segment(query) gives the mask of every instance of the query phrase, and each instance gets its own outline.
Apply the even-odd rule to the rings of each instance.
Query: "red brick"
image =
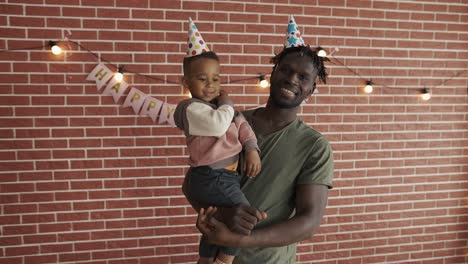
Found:
[[[75,251],[87,251],[94,250],[105,249],[106,247],[106,242],[102,241],[98,242],[85,242],[75,243]]]
[[[32,234],[37,232],[37,228],[36,225],[22,225],[18,226],[8,225],[3,228],[4,231],[2,232],[7,236],[17,234]]]
[[[43,203],[39,204],[39,211],[42,212],[63,211],[70,211],[71,209],[71,204],[69,203],[60,203],[56,202],[54,203]]]
[[[90,260],[91,258],[90,253],[88,252],[84,252],[82,253],[71,253],[59,254],[59,262],[72,262]]]
[[[25,255],[38,254],[39,252],[39,247],[37,246],[27,246],[23,247],[14,247],[6,248],[5,251],[5,255],[8,256],[18,256]]]
[[[104,227],[104,222],[100,221],[93,221],[91,222],[83,222],[73,223],[73,230],[90,230],[103,229]]]

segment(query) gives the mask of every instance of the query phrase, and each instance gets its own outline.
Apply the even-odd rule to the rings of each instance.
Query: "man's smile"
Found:
[[[298,93],[298,92],[293,89],[283,88],[281,88],[281,94],[286,97],[291,98],[296,97]]]

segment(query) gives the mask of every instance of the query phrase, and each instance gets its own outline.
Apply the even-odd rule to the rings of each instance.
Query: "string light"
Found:
[[[369,94],[373,92],[373,89],[372,82],[373,81],[369,80],[366,82],[366,86],[364,88],[364,92]]]
[[[10,49],[0,50],[0,52],[8,52],[20,50],[27,50],[40,49],[48,47],[50,48],[52,53],[59,56],[62,52],[62,48],[58,46],[56,41],[49,41],[48,45]],[[327,57],[327,53],[322,47],[317,47],[316,50],[318,56],[322,58],[323,61],[330,61],[333,65],[336,62],[362,79],[365,79],[355,71],[333,56],[333,62]],[[249,80],[256,79],[260,80],[260,86],[264,88],[268,87],[269,83],[265,78],[266,75],[260,74],[260,76],[252,77],[236,80],[232,80],[228,82],[223,82],[223,84],[227,84],[246,81]],[[99,61],[103,61],[117,68],[115,64],[107,60],[79,43],[79,42],[67,39],[66,42],[72,43],[96,57]],[[147,78],[173,84],[180,84],[180,83],[160,78],[156,76],[151,76],[128,70],[126,72]],[[400,88],[398,87],[390,87],[385,85],[373,83],[369,80],[364,88],[365,93],[369,93],[373,91],[372,85],[378,85],[387,88]],[[424,87],[420,95],[422,99],[426,101],[431,99],[431,94],[428,88]],[[449,78],[444,80],[443,82],[435,87],[439,87],[442,86],[449,81],[460,76],[467,72],[467,70],[463,70]],[[114,78],[123,80],[124,66],[118,68],[118,73],[115,74]],[[340,48],[335,48],[328,56],[332,56]],[[189,92],[187,95],[191,96]]]
[[[59,55],[63,52],[62,51],[61,47],[57,45],[57,42],[53,41],[49,41],[49,45],[51,48],[51,52],[55,55]]]
[[[265,75],[261,74],[260,74],[258,78],[259,78],[260,84],[259,82],[260,86],[260,87],[265,88],[267,88],[269,84],[269,82],[265,79]]]
[[[118,66],[118,71],[119,72],[115,73],[114,77],[116,81],[117,80],[119,82],[121,82],[123,79],[123,74],[125,70],[124,71],[124,66],[120,66],[119,68]]]
[[[424,87],[422,91],[421,98],[422,100],[427,101],[431,99],[431,94],[428,88]]]

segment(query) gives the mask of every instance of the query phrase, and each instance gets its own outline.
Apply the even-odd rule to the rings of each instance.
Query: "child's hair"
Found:
[[[202,58],[206,58],[215,60],[219,63],[219,59],[215,52],[209,51],[208,52],[202,53],[198,55],[190,57],[185,57],[183,61],[183,69],[184,77],[187,77],[187,75],[189,72],[190,66],[193,62]]]
[[[299,46],[301,47],[296,47],[284,48],[281,52],[277,54],[272,58],[271,58],[270,62],[274,64],[273,68],[273,72],[277,66],[284,57],[288,54],[295,52],[297,52],[301,54],[301,56],[305,55],[309,56],[309,57],[315,68],[317,68],[318,72],[317,76],[318,76],[320,80],[324,83],[326,83],[327,74],[325,66],[322,58],[317,55],[317,51],[311,49],[310,46]]]

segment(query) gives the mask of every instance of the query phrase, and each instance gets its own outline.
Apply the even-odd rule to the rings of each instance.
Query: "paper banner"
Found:
[[[157,99],[151,97],[147,97],[143,105],[140,115],[147,115],[155,122],[159,112],[164,102]]]
[[[97,86],[97,90],[101,89],[113,75],[113,73],[103,64],[101,63],[97,65],[87,77],[86,80],[91,81],[95,81]]]
[[[112,78],[112,79],[107,85],[103,92],[103,94],[110,94],[112,95],[115,102],[117,102],[119,99],[123,94],[129,85],[124,81],[118,81],[114,79],[116,78]]]
[[[175,127],[174,114],[175,110],[177,105],[170,104],[166,103],[164,103],[162,107],[158,123],[161,124],[165,122]]]
[[[147,96],[146,94],[142,92],[135,88],[132,88],[127,97],[123,105],[124,108],[127,107],[131,106],[136,114],[138,114]]]

